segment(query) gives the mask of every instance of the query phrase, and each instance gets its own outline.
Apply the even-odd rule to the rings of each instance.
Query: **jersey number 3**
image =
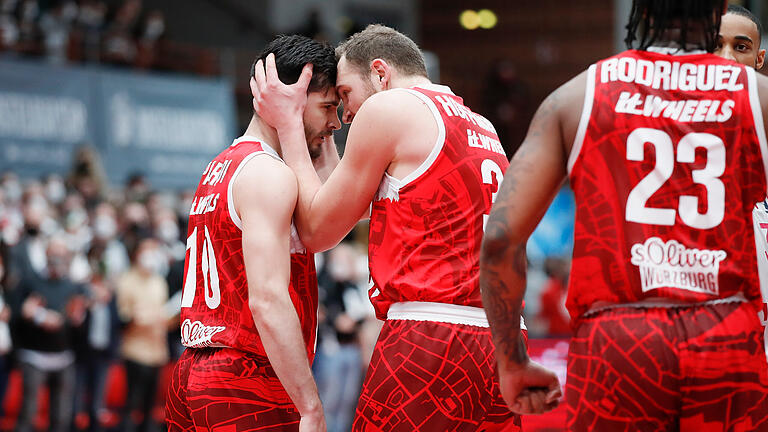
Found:
[[[495,202],[497,194],[503,180],[503,174],[501,169],[497,163],[489,159],[484,159],[481,164],[481,172],[483,184],[494,185],[494,177],[496,181],[496,192],[492,192],[491,197],[491,206]],[[484,232],[490,214],[483,214],[483,230]]]
[[[204,236],[200,263],[203,276],[205,299],[206,305],[211,309],[215,309],[219,306],[221,299],[218,272],[216,260],[208,229],[204,226]],[[197,235],[198,229],[196,226],[192,233],[187,239],[186,248],[189,252],[188,265],[182,296],[181,307],[192,307],[196,291],[197,281]]]
[[[710,229],[719,225],[724,219],[725,187],[719,177],[724,173],[726,164],[726,152],[722,139],[714,135],[705,133],[689,133],[678,142],[676,156],[671,137],[664,131],[647,128],[639,128],[630,133],[627,142],[626,158],[630,161],[643,161],[645,157],[644,147],[646,142],[654,146],[656,155],[655,167],[630,192],[627,199],[625,217],[627,221],[646,224],[670,226],[674,225],[677,212],[684,224],[697,229]],[[701,169],[692,171],[692,182],[703,185],[706,189],[707,203],[707,213],[699,213],[699,196],[681,195],[677,211],[670,208],[654,208],[646,206],[647,201],[673,174],[675,161],[679,163],[694,163],[696,148],[706,149],[706,165]]]

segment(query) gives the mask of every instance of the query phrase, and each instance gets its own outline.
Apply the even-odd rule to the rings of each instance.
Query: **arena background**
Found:
[[[624,28],[631,0],[530,1],[374,0],[0,0],[0,238],[6,287],[15,271],[12,247],[32,239],[26,230],[32,218],[44,236],[63,228],[75,257],[71,278],[86,284],[117,285],[121,273],[130,269],[134,229],[156,236],[163,264],[156,269],[167,282],[170,361],[163,367],[166,372],[179,353],[174,324],[174,296],[181,288],[178,266],[183,266],[186,217],[191,193],[206,163],[244,130],[251,116],[251,98],[246,76],[255,55],[276,33],[299,33],[335,44],[371,23],[385,23],[412,37],[423,48],[432,80],[448,85],[475,110],[492,120],[510,157],[521,141],[535,108],[548,93],[593,62],[623,49]],[[337,398],[341,417],[353,412],[356,394],[344,394],[332,383],[351,382],[355,392],[379,328],[366,297],[366,225],[361,223],[340,247],[319,257],[322,318],[320,352],[323,361],[316,371],[325,383],[324,398]],[[564,305],[573,228],[573,200],[566,185],[529,243],[530,272],[525,314],[531,334],[531,355],[564,377],[569,330]],[[106,429],[124,430],[126,381],[119,348],[107,358],[105,406],[98,411],[98,420]],[[0,391],[6,387],[0,430],[12,430],[20,404],[21,380],[13,365],[13,350],[3,342],[0,328]],[[560,408],[549,415],[525,417],[526,430],[562,430],[564,412]],[[93,244],[104,241],[117,251],[111,259],[101,255],[94,260],[109,262],[109,271],[93,271]],[[74,429],[84,429],[89,422],[80,386],[70,396],[79,404]],[[746,6],[765,21],[768,8],[762,1],[731,1]],[[152,429],[162,431],[162,400],[158,396]],[[46,399],[42,396],[38,428],[46,429]],[[357,361],[358,368],[333,368],[343,359]],[[162,395],[166,376],[162,373],[154,391]],[[335,136],[342,150],[346,128]],[[103,227],[111,219],[112,231]]]

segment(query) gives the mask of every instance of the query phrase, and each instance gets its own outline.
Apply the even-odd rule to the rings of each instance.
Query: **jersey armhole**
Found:
[[[233,200],[233,185],[239,173],[248,162],[255,157],[261,154],[265,154],[281,162],[284,162],[276,155],[268,151],[260,150],[246,155],[240,163],[230,179],[227,189],[227,200],[228,212],[231,220],[238,229],[242,230],[242,222],[235,208]]]
[[[587,74],[587,81],[585,90],[583,107],[577,131],[571,151],[568,160],[567,168],[569,177],[578,158],[582,148],[585,137],[586,131],[591,115],[594,99],[595,88],[596,70],[597,65],[594,64],[589,67]]]
[[[444,145],[446,132],[443,120],[437,108],[430,98],[423,93],[410,89],[401,89],[419,98],[430,110],[436,122],[438,129],[438,135],[435,143],[431,151],[425,160],[413,171],[406,176],[402,180],[389,176],[398,181],[398,189],[403,187],[420,177],[430,168],[437,158],[441,151]]]
[[[766,184],[767,188],[766,193],[768,196],[768,143],[766,140],[766,136],[762,110],[757,89],[757,81],[754,69],[745,66],[748,81],[749,97],[752,112],[757,136],[762,158],[766,180]]]

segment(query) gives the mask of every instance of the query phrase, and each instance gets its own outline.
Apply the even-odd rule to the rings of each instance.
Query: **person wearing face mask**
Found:
[[[121,431],[149,430],[157,389],[157,383],[160,370],[169,360],[169,352],[166,336],[167,321],[164,306],[168,299],[168,287],[164,278],[159,275],[159,265],[165,258],[161,252],[159,242],[153,238],[146,238],[139,241],[132,258],[131,269],[117,278],[117,305],[120,318],[125,325],[122,337],[121,353],[123,357],[127,376],[128,388]]]
[[[33,421],[37,412],[38,393],[43,384],[48,383],[50,402],[50,431],[67,431],[72,413],[75,379],[75,358],[72,332],[82,324],[85,314],[86,304],[83,287],[72,282],[68,276],[71,254],[64,239],[60,236],[54,236],[49,240],[46,252],[46,274],[41,277],[32,276],[22,280],[14,291],[9,294],[9,301],[12,306],[14,337],[17,347],[17,356],[23,379],[22,405],[15,431],[22,432],[33,430]]]
[[[23,210],[24,218],[24,230],[19,242],[10,249],[7,280],[7,288],[11,290],[22,280],[43,276],[46,264],[46,249],[45,242],[41,233],[41,226],[45,218],[45,210],[35,205],[26,204]]]

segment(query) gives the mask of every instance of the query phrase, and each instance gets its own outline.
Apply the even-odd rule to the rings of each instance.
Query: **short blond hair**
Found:
[[[364,30],[354,34],[336,48],[336,56],[337,60],[344,56],[349,63],[356,67],[361,74],[366,74],[373,60],[379,58],[384,60],[403,74],[410,76],[415,75],[427,77],[427,72],[424,59],[419,48],[413,40],[394,29],[380,24],[371,24]]]

